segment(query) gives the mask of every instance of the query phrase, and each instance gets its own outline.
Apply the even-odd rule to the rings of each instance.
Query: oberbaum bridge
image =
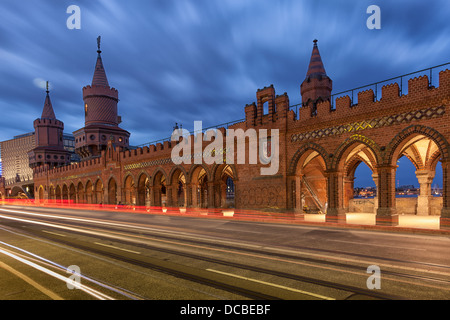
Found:
[[[104,204],[144,206],[148,208],[179,208],[183,210],[229,208],[281,212],[299,216],[306,209],[324,213],[327,222],[344,223],[353,201],[353,186],[355,170],[363,162],[370,168],[377,191],[370,210],[376,214],[376,225],[398,226],[399,210],[395,184],[398,159],[405,155],[414,165],[421,192],[412,205],[415,215],[440,215],[440,228],[450,230],[450,70],[439,71],[438,86],[433,86],[433,74],[439,66],[332,95],[332,80],[327,76],[315,39],[307,75],[300,87],[302,104],[291,106],[287,94],[276,95],[273,85],[256,91],[256,102],[245,106],[245,119],[215,127],[226,136],[228,129],[256,130],[265,129],[269,132],[277,128],[279,134],[279,165],[277,174],[261,175],[260,169],[268,166],[261,163],[249,164],[249,151],[244,163],[221,161],[211,164],[194,162],[175,165],[171,156],[173,148],[184,139],[194,139],[194,134],[174,142],[169,138],[147,146],[130,149],[129,144],[130,133],[119,127],[121,120],[117,113],[118,91],[110,86],[102,63],[100,43],[92,83],[83,88],[85,127],[74,132],[76,153],[83,159],[78,163],[70,165],[70,156],[62,144],[63,123],[55,117],[48,90],[41,118],[34,121],[36,148],[29,152],[29,162],[34,172],[34,193],[36,202]],[[431,186],[438,162],[443,166],[442,197],[432,197]],[[0,184],[0,192],[3,198],[8,194],[4,182]],[[203,141],[201,132],[196,134],[202,141],[203,151],[210,142]],[[270,138],[261,146],[270,152]],[[226,149],[212,151],[226,154]],[[249,139],[244,139],[247,147]]]

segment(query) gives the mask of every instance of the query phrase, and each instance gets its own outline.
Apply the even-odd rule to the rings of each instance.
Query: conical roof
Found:
[[[49,94],[49,91],[47,91],[47,93],[44,105],[43,111],[41,117],[41,119],[56,119],[55,113],[54,112]]]
[[[101,51],[99,50],[98,50],[98,55],[96,64],[93,78],[92,83],[93,87],[94,85],[101,86],[105,86],[109,87],[109,85],[104,67],[103,66],[101,55]]]
[[[314,40],[314,45],[308,70],[307,73],[306,78],[317,77],[321,77],[326,76],[326,72],[321,58],[317,44],[317,40]]]

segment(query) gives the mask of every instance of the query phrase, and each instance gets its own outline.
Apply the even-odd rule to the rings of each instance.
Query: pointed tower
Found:
[[[44,106],[41,118],[37,119],[34,121],[36,148],[28,152],[29,158],[29,164],[31,168],[34,168],[43,165],[47,165],[51,168],[65,165],[70,163],[70,152],[64,149],[63,138],[64,123],[56,119],[51,101],[48,88],[48,81],[47,83],[46,97],[45,99]]]
[[[118,91],[114,88],[110,87],[103,64],[100,47],[100,36],[97,41],[98,48],[97,53],[97,59],[93,77],[92,84],[83,88],[83,93],[85,120],[85,127],[74,132],[75,142],[75,151],[82,159],[86,159],[100,156],[102,150],[106,149],[108,141],[111,139],[118,148],[129,149],[129,139],[130,133],[118,127],[122,119],[118,115]]]
[[[330,99],[332,88],[332,80],[327,76],[319,51],[317,44],[317,40],[313,40],[314,44],[310,62],[308,70],[306,76],[306,78],[301,85],[301,89],[302,101],[304,106],[309,105],[315,108],[316,103],[320,101],[324,101]]]

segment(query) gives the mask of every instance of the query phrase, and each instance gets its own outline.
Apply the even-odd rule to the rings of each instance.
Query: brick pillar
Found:
[[[373,213],[377,214],[378,204],[378,195],[379,191],[378,184],[378,174],[373,172],[372,177],[375,184],[376,192],[376,194],[374,198],[374,211]]]
[[[353,199],[354,187],[354,183],[355,177],[353,176],[347,176],[343,178],[344,188],[344,199],[343,197],[344,202],[344,206],[345,212],[349,212],[350,200]]]
[[[292,196],[295,197],[293,202],[295,205],[295,213],[300,214],[304,213],[303,212],[303,207],[304,197],[302,197],[302,183],[301,183],[303,175],[296,175],[295,178],[294,185],[295,189],[293,191]]]
[[[432,195],[431,194],[431,185],[435,175],[434,171],[424,170],[416,170],[416,176],[418,180],[420,187],[420,193],[417,200],[417,215],[430,215],[430,207]]]
[[[207,194],[208,199],[207,204],[208,208],[213,208],[215,207],[215,203],[214,201],[215,197],[214,182],[209,182],[207,183],[208,187]]]
[[[445,160],[447,161],[441,161],[442,165],[443,173],[443,207],[441,211],[440,225],[440,229],[446,230],[450,230],[450,160]]]
[[[173,197],[173,189],[175,189],[171,186],[166,186],[166,205],[167,207],[171,207],[174,206]]]
[[[395,226],[398,225],[398,216],[396,212],[395,185],[395,178],[396,170],[397,166],[392,166],[389,165],[385,166],[379,166],[377,171],[378,173],[378,188],[377,192],[378,196],[378,206],[376,218],[376,224],[379,225]]]
[[[336,171],[327,171],[325,174],[327,178],[327,197],[326,222],[341,223],[346,223],[346,216],[344,206],[343,207],[344,202],[343,200],[344,192],[343,173]]]

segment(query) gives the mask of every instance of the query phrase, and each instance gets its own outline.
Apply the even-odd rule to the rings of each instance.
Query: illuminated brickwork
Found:
[[[171,152],[176,143],[168,141],[128,151],[115,141],[109,140],[98,157],[65,167],[51,169],[37,168],[34,174],[36,190],[42,187],[44,199],[61,200],[69,199],[81,203],[118,203],[149,206],[202,207],[215,208],[232,207],[297,213],[321,211],[326,214],[327,221],[336,222],[345,221],[352,193],[355,169],[362,161],[368,165],[377,188],[376,206],[377,224],[394,225],[398,223],[395,195],[395,177],[398,159],[403,155],[411,159],[416,168],[423,191],[427,189],[437,164],[440,160],[443,168],[443,201],[441,213],[441,228],[450,228],[450,148],[449,108],[450,96],[450,70],[439,72],[439,86],[431,87],[427,75],[408,80],[408,94],[400,94],[398,83],[383,85],[381,97],[377,100],[372,90],[358,92],[358,104],[352,104],[349,96],[340,97],[332,109],[330,101],[332,81],[325,73],[316,43],[307,76],[301,87],[304,102],[297,114],[291,110],[287,94],[277,95],[273,86],[257,90],[255,102],[244,106],[245,120],[233,125],[227,129],[256,129],[279,130],[279,166],[277,174],[265,176],[259,174],[263,164],[249,164],[247,153],[245,164],[174,164],[171,159]],[[425,214],[429,196],[425,191],[418,203],[421,207],[420,214]],[[268,104],[268,110],[264,113],[264,104]],[[203,142],[204,149],[209,142]],[[220,129],[225,135],[226,129]]]

